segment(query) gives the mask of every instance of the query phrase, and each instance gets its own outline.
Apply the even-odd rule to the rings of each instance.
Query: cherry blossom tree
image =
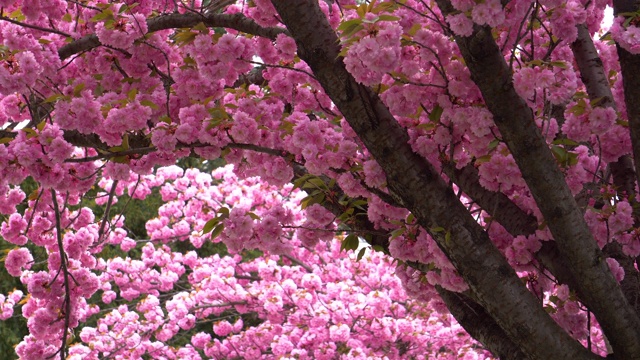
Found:
[[[539,0],[251,1],[150,1],[0,0],[0,187],[0,212],[4,215],[0,235],[15,246],[4,259],[6,269],[26,287],[1,297],[3,319],[19,304],[31,332],[15,349],[22,358],[378,358],[485,357],[545,359],[640,359],[640,205],[637,200],[640,160],[640,6],[634,1]],[[135,239],[111,206],[125,193],[132,199],[143,199],[157,188],[165,203],[146,225],[148,239]],[[210,175],[171,166],[187,156],[230,164]],[[230,256],[206,254],[200,249],[210,243],[224,243]],[[99,218],[84,204],[91,196],[105,210]],[[615,16],[610,27],[600,25],[608,6]],[[39,183],[32,193],[22,191],[25,180]],[[247,248],[260,250],[257,258],[245,257]],[[104,255],[116,247],[122,254]]]

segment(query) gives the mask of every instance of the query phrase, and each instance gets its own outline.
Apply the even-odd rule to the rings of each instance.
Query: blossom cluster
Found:
[[[101,236],[98,224],[88,208],[61,213],[63,222],[71,229],[64,234],[62,241],[73,281],[69,284],[71,307],[69,327],[78,328],[79,337],[69,348],[69,356],[93,359],[108,355],[129,358],[165,356],[194,359],[229,357],[266,358],[272,355],[305,358],[334,358],[339,355],[344,359],[424,357],[435,350],[447,358],[488,359],[488,354],[472,342],[450,314],[436,312],[425,302],[408,298],[390,257],[370,249],[360,261],[355,261],[354,254],[341,251],[339,241],[333,240],[333,215],[316,203],[301,212],[296,210],[305,194],[299,190],[285,189],[267,185],[257,177],[238,179],[231,165],[217,169],[210,175],[193,169],[185,171],[173,166],[159,169],[153,174],[129,180],[147,188],[157,188],[165,202],[158,211],[158,217],[147,222],[150,239],[138,243],[126,237],[121,220],[114,219],[111,230]],[[53,355],[59,346],[64,323],[60,314],[65,311],[65,290],[62,278],[55,275],[61,264],[53,237],[44,246],[51,250],[46,271],[32,268],[32,255],[24,248],[13,250],[5,264],[19,276],[30,292],[21,311],[28,320],[30,335],[15,349],[22,358],[29,359]],[[202,229],[221,207],[232,208],[224,222],[225,230],[212,241],[223,241],[234,255],[201,255],[197,250],[175,251],[175,242],[190,241],[194,248],[201,248],[209,235]],[[114,257],[106,260],[95,256],[106,247],[115,245],[125,250],[139,249],[139,257]],[[10,316],[14,306],[24,295],[16,290],[3,304],[3,317]],[[263,254],[253,259],[243,257],[242,247],[263,249]],[[190,342],[180,348],[166,345],[180,336],[190,336]],[[310,240],[306,230],[328,234],[326,241]],[[34,223],[55,222],[40,211]],[[119,191],[137,191],[122,179]],[[42,225],[34,226],[27,233],[39,233]],[[110,188],[114,182],[101,181],[103,187]],[[96,326],[82,325],[92,317]],[[205,332],[200,324],[210,324]]]

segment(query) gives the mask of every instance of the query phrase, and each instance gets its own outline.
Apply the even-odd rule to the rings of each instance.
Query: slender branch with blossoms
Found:
[[[61,272],[63,277],[64,291],[64,299],[62,303],[63,309],[63,313],[62,313],[64,325],[62,329],[62,337],[60,349],[58,351],[61,360],[66,359],[67,357],[67,339],[70,321],[71,311],[70,275],[67,266],[68,266],[62,238],[62,234],[60,210],[57,200],[57,195],[55,191],[51,189],[51,196],[55,218],[55,225],[58,248],[60,259],[60,266],[59,273]],[[55,282],[57,275],[55,276],[49,286]],[[53,354],[47,358],[51,358],[57,354]],[[54,321],[61,321],[59,319]]]

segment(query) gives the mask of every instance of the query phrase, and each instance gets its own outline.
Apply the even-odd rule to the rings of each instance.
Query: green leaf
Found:
[[[349,29],[355,27],[353,26],[361,25],[362,23],[362,19],[354,19],[346,21],[345,21],[340,24],[337,28],[337,31],[339,31],[343,32],[348,30]]]
[[[205,223],[205,224],[202,230],[202,234],[206,234],[212,231],[215,226],[218,225],[220,219],[216,218],[214,218],[209,220]]]
[[[579,116],[585,113],[586,109],[586,104],[584,100],[585,99],[581,99],[575,104],[577,105],[572,106],[568,111],[573,114],[577,116]]]
[[[294,181],[293,184],[294,185],[293,189],[299,188],[313,175],[307,174],[304,175]]]
[[[490,142],[488,147],[490,150],[494,149],[500,144],[500,140],[499,139],[495,139]]]
[[[492,155],[488,154],[489,155],[484,155],[476,159],[475,163],[478,165],[483,163],[491,161]]]
[[[113,30],[115,29],[116,22],[114,18],[112,18],[104,21],[104,26],[106,29]]]
[[[365,211],[365,210],[364,206],[368,204],[368,201],[366,200],[355,200],[350,203],[350,205],[360,210]]]
[[[590,104],[592,108],[594,108],[598,106],[604,99],[605,101],[605,97],[600,97],[590,100]]]
[[[300,201],[301,210],[302,209],[304,209],[309,206],[313,204],[312,203],[310,204],[311,201],[313,201],[313,197],[312,196],[308,196],[304,198]]]
[[[543,65],[544,61],[540,59],[536,59],[526,63],[528,65],[539,66]]]
[[[367,8],[366,9],[367,12],[372,12],[374,9],[377,1],[375,0],[371,0],[369,3]]]
[[[303,187],[303,189],[319,189],[328,190],[327,186],[322,179],[315,177],[316,178],[312,178],[308,179]]]
[[[222,207],[216,212],[219,214],[218,217],[221,220],[223,220],[229,217],[230,209],[226,207]]]
[[[407,32],[409,35],[414,36],[421,28],[422,30],[422,26],[420,22],[415,22],[414,24]]]
[[[262,218],[256,214],[252,212],[247,212],[247,215],[253,219],[254,220],[259,220]]]
[[[415,220],[415,216],[411,213],[407,216],[406,222],[410,224]]]
[[[116,163],[127,164],[129,164],[130,160],[128,157],[129,156],[118,156],[114,157],[110,160]]]
[[[108,148],[108,151],[112,153],[117,153],[125,150],[122,145],[118,145],[120,146],[115,146]]]
[[[357,249],[359,245],[359,241],[358,236],[354,234],[349,234],[343,241],[341,245],[341,251],[344,250],[355,250]]]
[[[621,126],[624,127],[629,127],[629,122],[625,120],[619,119],[617,121],[616,119],[616,124]]]
[[[379,15],[375,21],[377,22],[382,21],[396,21],[400,20],[400,18],[392,15],[384,14],[383,15]]]
[[[325,198],[325,194],[322,191],[318,190],[301,200],[300,205],[301,203],[301,209],[304,209],[311,205],[324,202]]]
[[[325,194],[323,193],[317,193],[317,194],[313,196],[313,200],[315,204],[316,203],[320,204],[324,202],[325,198]]]
[[[562,139],[557,139],[552,142],[553,145],[559,145],[574,146],[578,146],[579,144],[579,143],[573,140],[566,138],[560,138]]]
[[[185,30],[187,31],[183,31],[177,32],[174,36],[173,34],[173,38],[174,42],[180,46],[182,46],[188,44],[194,41],[196,36],[198,35],[198,33],[190,31],[191,30]]]
[[[435,106],[429,115],[429,119],[433,122],[439,122],[440,119],[444,109],[437,104]]]
[[[422,123],[414,127],[417,129],[420,129],[426,131],[430,131],[436,128],[437,125],[433,122],[430,122],[426,123]]]
[[[74,97],[79,97],[80,95],[80,94],[85,87],[86,86],[84,83],[80,83],[74,87],[73,92]]]
[[[212,119],[211,121],[210,119],[207,125],[207,130],[210,130],[216,127],[222,123],[222,119]]]
[[[132,88],[127,94],[127,98],[131,101],[135,100],[135,98],[138,92],[138,89],[136,88]]]
[[[564,148],[560,146],[556,145],[551,146],[551,150],[558,163],[564,165],[567,163],[568,159],[568,151]]]
[[[128,134],[124,134],[121,146],[122,146],[123,150],[128,150],[129,148],[129,141]]]
[[[342,252],[343,250],[344,252],[347,245],[346,239],[344,239],[341,243],[340,251]]]
[[[356,7],[356,11],[359,16],[361,18],[365,16],[367,11],[367,5],[368,4],[360,2],[362,3],[360,5]]]
[[[607,41],[613,41],[613,40],[612,36],[610,32],[607,32],[607,33],[602,36],[601,36],[599,40],[604,42]]]
[[[349,208],[343,212],[337,219],[341,222],[344,222],[349,219],[353,216],[354,210],[353,208]]]
[[[183,68],[188,68],[190,64],[191,65],[196,65],[196,60],[189,56],[186,56],[183,60],[183,62],[186,66]],[[181,69],[183,69],[182,66]]]
[[[153,109],[153,110],[157,110],[158,109],[158,105],[157,105],[153,102],[149,100],[144,100],[140,101],[141,105],[149,107]]]
[[[343,46],[342,50],[339,52],[337,58],[343,57],[342,58],[346,57],[347,53],[348,53],[349,47],[347,46]]]
[[[558,67],[562,69],[567,69],[568,67],[566,63],[567,62],[561,61],[552,61],[548,63],[554,67]]]
[[[104,21],[108,19],[114,19],[114,15],[112,10],[110,9],[104,9],[103,11],[97,14],[90,19],[90,22],[97,22]]]
[[[402,1],[395,1],[393,2],[383,2],[372,8],[371,12],[376,13],[376,14],[382,12],[392,12],[396,9],[398,8],[398,3],[402,3]]]
[[[37,137],[37,133],[33,129],[24,127],[26,128],[21,129],[26,133],[27,133],[27,138],[30,138]]]
[[[395,238],[401,236],[406,230],[406,228],[402,227],[403,228],[399,228],[391,232],[390,236],[391,238]]]
[[[50,103],[55,102],[59,99],[63,98],[64,96],[61,94],[55,94],[49,97],[44,100],[45,103]]]
[[[366,252],[367,248],[365,247],[364,247],[358,252],[357,256],[356,261],[360,261]]]
[[[340,37],[347,39],[349,38],[365,27],[362,24],[362,19],[351,19],[353,20],[348,20],[344,22],[338,26],[338,31],[341,31]]]
[[[215,227],[211,233],[210,239],[212,240],[219,236],[223,231],[224,229],[224,225],[222,222]]]
[[[202,22],[199,23],[192,28],[195,30],[197,30],[201,32],[202,33],[208,34],[209,32],[209,28]]]

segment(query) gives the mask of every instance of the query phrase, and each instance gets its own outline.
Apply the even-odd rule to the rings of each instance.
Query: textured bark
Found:
[[[627,115],[630,130],[635,168],[640,170],[640,100],[640,75],[640,55],[634,55],[617,45],[617,51],[621,68]],[[637,1],[629,0],[613,0],[614,10],[614,14],[630,12],[635,12],[640,10],[640,5]],[[640,172],[636,171],[636,179],[640,185]]]
[[[282,28],[266,28],[262,27],[250,19],[241,14],[210,14],[187,13],[183,14],[175,13],[155,17],[147,21],[148,31],[150,33],[161,30],[180,28],[187,28],[195,26],[200,23],[204,23],[207,27],[224,27],[234,29],[246,33],[266,37],[273,40],[281,33],[286,33],[286,30]],[[63,46],[59,49],[58,54],[62,60],[79,53],[93,49],[101,45],[96,34],[91,34],[83,37]]]
[[[622,251],[621,245],[616,242],[608,243],[603,250],[607,256],[616,260],[625,271],[625,276],[620,285],[628,300],[637,312],[640,312],[640,275],[636,269],[635,271],[635,259],[631,257],[624,255]]]
[[[507,196],[500,192],[489,191],[482,186],[479,181],[479,173],[475,166],[471,164],[466,166],[461,169],[457,169],[453,163],[443,163],[443,172],[471,199],[490,215],[493,219],[499,223],[513,236],[524,235],[531,235],[537,230],[538,224],[537,219],[532,215],[528,214],[509,199]]]
[[[635,190],[636,184],[636,175],[632,158],[627,155],[624,155],[616,162],[610,164],[611,173],[616,191],[620,198],[627,198],[634,208],[634,215],[637,221],[639,216],[638,211],[635,207],[637,203],[637,195]]]
[[[528,358],[517,346],[516,344],[510,341],[505,333],[492,319],[481,306],[468,297],[463,294],[448,291],[437,285],[436,289],[452,314],[465,330],[474,338],[486,346],[492,354],[502,360],[523,360]]]
[[[610,107],[616,110],[616,106],[603,65],[586,25],[582,24],[578,26],[578,37],[575,42],[570,45],[576,60],[581,77],[591,101],[598,99],[597,106],[602,107]],[[640,208],[636,198],[636,175],[631,157],[625,155],[609,165],[619,198],[626,198],[632,206],[637,227],[640,220],[639,212]],[[638,298],[640,287],[640,276],[634,265],[634,259],[625,255],[620,246],[609,244],[607,251],[608,255],[618,261],[625,271],[625,277],[620,284],[624,295],[635,310],[636,314],[640,314],[640,302]]]
[[[536,218],[522,210],[503,193],[490,191],[481,186],[477,169],[472,165],[468,165],[461,169],[457,169],[452,163],[443,164],[444,172],[463,192],[493,218],[493,220],[500,224],[513,236],[534,234],[538,227]],[[579,297],[581,298],[576,279],[560,255],[555,242],[544,242],[541,248],[535,255],[536,260],[545,268],[562,284],[566,284],[572,289],[576,290]]]
[[[438,286],[437,290],[443,301],[456,319],[471,336],[485,346],[495,356],[503,360],[515,360],[526,359],[526,357],[487,313],[484,308],[468,296],[450,291]],[[389,234],[381,234],[367,216],[367,210],[366,206],[361,209],[355,209],[353,216],[356,221],[349,228],[372,235],[368,238],[369,245],[379,245],[385,252],[389,252]],[[321,204],[337,217],[344,213],[348,209],[335,201],[326,201]],[[295,178],[300,178],[308,173],[304,167],[296,165],[294,169]],[[345,194],[336,184],[332,190],[334,198],[342,198]],[[328,185],[331,181],[326,176],[319,177]],[[414,268],[422,271],[418,263]],[[413,266],[409,262],[407,266]]]
[[[430,163],[413,152],[408,143],[409,137],[374,92],[356,82],[346,70],[338,54],[340,50],[337,37],[315,1],[310,0],[293,2],[281,0],[273,2],[282,20],[296,41],[300,58],[306,61],[325,90],[370,152],[385,172],[390,193],[399,199],[415,216],[421,226],[428,229],[475,294],[481,304],[515,343],[530,357],[542,359],[561,358],[598,358],[568,336],[543,310],[484,232]],[[433,231],[437,227],[442,227],[446,231]]]
[[[598,106],[603,107],[615,107],[615,103],[612,95],[607,76],[605,74],[602,61],[594,45],[589,32],[585,24],[577,25],[578,35],[577,39],[570,45],[580,72],[581,79],[585,86],[588,94],[591,100],[599,99]]]
[[[492,113],[496,123],[557,243],[559,251],[565,258],[576,280],[582,299],[598,319],[617,356],[632,359],[640,358],[640,320],[611,273],[603,255],[588,228],[586,223],[546,142],[535,123],[532,111],[521,97],[516,92],[512,82],[511,72],[492,35],[490,28],[476,26],[472,35],[468,37],[456,37],[456,42],[471,73],[471,77],[480,89],[487,107]],[[445,14],[453,10],[448,0],[437,0],[438,5]]]

